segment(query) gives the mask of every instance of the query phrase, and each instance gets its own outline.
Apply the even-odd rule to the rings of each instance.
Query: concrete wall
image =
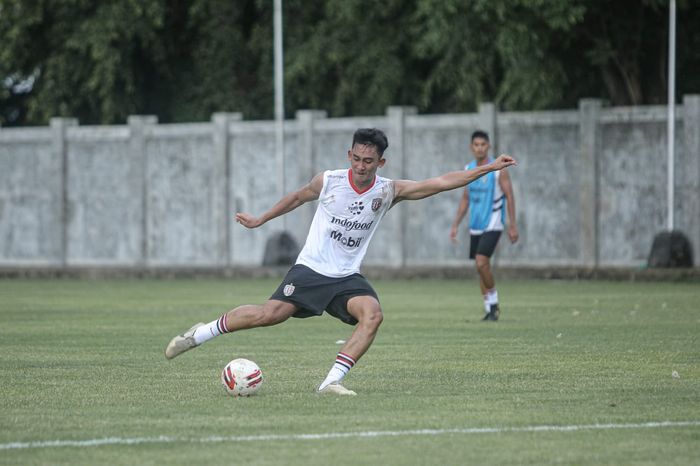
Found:
[[[284,177],[278,171],[282,161],[275,159],[274,121],[244,121],[238,113],[218,113],[207,123],[162,125],[153,116],[132,116],[124,126],[80,127],[75,119],[52,119],[47,128],[0,128],[0,266],[177,266],[230,267],[261,264],[267,237],[278,230],[288,230],[303,244],[316,205],[307,205],[254,231],[235,224],[233,214],[238,210],[259,214],[275,203],[284,192],[297,188],[321,170],[348,167],[346,155],[355,128],[376,126],[386,131],[390,144],[381,176],[416,180],[460,169],[472,159],[468,147],[470,133],[477,128],[490,131],[495,153],[507,152],[518,158],[519,166],[510,170],[514,185],[521,239],[513,246],[504,237],[495,257],[497,263],[513,266],[643,266],[655,235],[666,226],[666,107],[605,108],[599,100],[581,100],[578,110],[498,113],[492,104],[484,104],[474,114],[418,115],[413,107],[390,107],[384,116],[329,119],[323,111],[301,111],[285,124]],[[448,235],[461,193],[459,189],[417,202],[400,204],[387,215],[371,246],[365,264],[395,266],[464,264],[468,251],[467,226],[463,223],[460,245],[451,245]],[[677,111],[675,214],[676,226],[690,237],[697,257],[700,246],[700,96],[686,96]]]

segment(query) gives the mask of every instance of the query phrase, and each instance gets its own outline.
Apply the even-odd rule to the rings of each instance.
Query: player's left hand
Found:
[[[506,154],[501,154],[492,164],[495,170],[500,170],[507,167],[517,165],[517,161],[511,156]]]
[[[458,227],[454,225],[451,227],[450,234],[450,238],[451,242],[455,245],[459,243],[458,236]]]
[[[518,241],[519,235],[517,228],[515,225],[511,225],[508,229],[508,235],[511,242],[511,243],[515,243]]]

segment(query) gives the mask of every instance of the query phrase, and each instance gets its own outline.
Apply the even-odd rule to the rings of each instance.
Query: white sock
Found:
[[[227,326],[226,317],[226,313],[219,318],[196,329],[193,336],[196,344],[199,345],[215,337],[225,333],[229,333]]]
[[[341,381],[352,367],[355,365],[355,359],[340,351],[336,357],[336,361],[330,370],[325,380],[321,384],[317,390],[321,390],[331,383],[337,383]]]
[[[496,288],[491,289],[487,291],[486,299],[490,305],[494,304],[498,304],[498,294]]]
[[[486,314],[490,313],[492,304],[498,305],[498,294],[495,287],[488,290],[484,296],[484,310]]]

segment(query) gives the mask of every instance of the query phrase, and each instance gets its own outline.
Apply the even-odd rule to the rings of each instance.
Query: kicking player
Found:
[[[457,171],[421,181],[393,180],[377,176],[376,171],[385,165],[384,152],[389,145],[385,134],[377,129],[358,129],[354,134],[351,147],[347,154],[351,168],[325,171],[316,175],[306,186],[286,195],[267,211],[258,217],[245,213],[236,213],[236,221],[247,228],[256,228],[311,201],[319,200],[305,244],[295,263],[272,296],[263,305],[241,305],[206,324],[200,323],[172,339],[165,349],[166,358],[171,359],[222,334],[253,328],[276,325],[292,317],[307,317],[321,315],[324,311],[355,328],[350,337],[341,349],[327,376],[317,388],[317,392],[341,395],[356,395],[339,383],[369,348],[383,319],[382,311],[377,294],[369,283],[358,271],[370,241],[382,218],[392,206],[403,200],[417,200],[445,191],[462,187],[486,174],[516,164],[515,160],[506,154],[493,161],[466,171]]]

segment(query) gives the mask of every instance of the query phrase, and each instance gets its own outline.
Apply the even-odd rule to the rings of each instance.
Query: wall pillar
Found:
[[[417,114],[417,108],[408,106],[389,106],[386,111],[387,119],[387,137],[390,145],[387,151],[388,162],[385,171],[387,177],[393,179],[406,179],[407,175],[406,166],[406,135],[405,122],[406,116]],[[406,203],[400,203],[392,209],[392,213],[383,222],[388,222],[393,236],[397,240],[391,242],[388,253],[388,265],[398,267],[404,266],[406,262],[406,238],[405,233],[407,225]]]
[[[598,214],[600,205],[599,198],[599,162],[601,147],[601,138],[599,122],[602,105],[601,99],[581,99],[579,103],[579,128],[580,150],[578,177],[578,185],[580,197],[579,209],[581,232],[579,258],[582,266],[597,267],[599,263],[599,235]]]
[[[494,157],[499,156],[497,130],[497,111],[495,103],[480,103],[478,109],[479,118],[481,122],[479,129],[486,131],[489,135],[491,150]],[[470,133],[467,137],[471,137]]]
[[[149,209],[148,168],[149,166],[146,148],[146,128],[150,125],[154,125],[158,123],[158,116],[150,115],[132,115],[127,117],[127,122],[130,132],[130,137],[129,144],[130,154],[133,159],[141,180],[141,189],[140,194],[142,202],[141,205],[141,248],[140,261],[139,265],[143,266],[147,266],[149,262]]]
[[[675,162],[676,186],[677,192],[675,206],[677,214],[676,219],[677,229],[687,234],[693,248],[694,264],[700,264],[700,95],[686,95],[683,99],[683,151],[678,151]]]
[[[309,180],[321,170],[316,168],[318,166],[314,149],[314,131],[315,121],[327,118],[327,111],[306,109],[295,112],[295,117],[298,122],[299,132],[298,152],[294,162],[299,164],[298,172],[301,179],[297,183],[300,187]],[[308,203],[302,206],[299,213],[301,217],[300,225],[307,226],[311,224],[316,207],[315,203]],[[302,231],[301,237],[295,238],[303,244],[305,237]]]
[[[68,150],[66,134],[68,126],[78,126],[78,120],[73,118],[66,118],[56,117],[50,119],[50,126],[52,133],[52,140],[51,144],[52,156],[59,161],[60,171],[59,193],[60,199],[60,222],[59,259],[62,267],[67,265],[69,256],[68,245],[68,226],[72,215],[68,199],[69,188],[68,183],[69,166],[68,161]]]
[[[212,136],[214,155],[214,162],[217,167],[215,171],[217,177],[212,182],[216,183],[223,197],[223,211],[214,212],[217,226],[217,266],[231,266],[232,260],[232,235],[231,231],[234,224],[234,214],[232,210],[231,189],[231,180],[233,169],[231,161],[229,127],[231,122],[242,120],[242,113],[216,112],[211,116],[212,128]]]

